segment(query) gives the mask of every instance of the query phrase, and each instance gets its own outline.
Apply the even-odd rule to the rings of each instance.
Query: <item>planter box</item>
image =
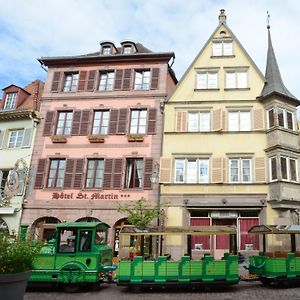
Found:
[[[88,138],[89,142],[92,143],[104,143],[105,141],[105,137],[100,135],[89,135]]]
[[[51,139],[53,143],[65,143],[67,142],[67,138],[65,136],[61,136],[55,135],[56,136],[51,136]]]
[[[127,140],[130,142],[143,142],[144,140],[144,135],[137,135],[131,134],[133,135],[127,135]]]

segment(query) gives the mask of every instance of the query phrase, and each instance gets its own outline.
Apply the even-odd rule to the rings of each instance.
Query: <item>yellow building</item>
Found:
[[[270,131],[276,136],[278,125],[273,123],[275,130],[269,129],[270,121],[267,115],[271,109],[283,103],[286,95],[270,93],[274,82],[269,82],[267,94],[262,92],[266,89],[265,78],[246,51],[227,25],[225,11],[221,10],[219,17],[219,24],[213,33],[180,80],[174,92],[166,104],[164,109],[165,117],[162,156],[160,164],[161,203],[167,203],[165,224],[169,226],[210,225],[236,225],[238,229],[238,250],[252,249],[256,250],[259,246],[258,238],[247,235],[248,228],[258,223],[273,223],[279,217],[277,212],[272,213],[273,209],[269,202],[269,152],[275,151]],[[176,258],[187,252],[191,252],[194,257],[212,249],[217,257],[229,248],[228,240],[222,236],[214,238],[208,237],[192,237],[190,244],[183,238],[169,238],[165,240],[165,252],[172,252],[172,256]],[[295,118],[292,117],[292,130],[284,128],[285,133],[290,130],[296,136]],[[272,157],[278,155],[278,167],[281,154],[272,153]],[[294,117],[295,106],[290,109]],[[296,99],[290,99],[290,103],[295,103]],[[276,100],[281,97],[282,102]]]

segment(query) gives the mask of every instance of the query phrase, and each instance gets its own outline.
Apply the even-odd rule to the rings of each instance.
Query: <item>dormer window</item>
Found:
[[[102,54],[104,55],[108,55],[112,54],[112,47],[110,46],[104,46],[102,49]]]
[[[11,110],[16,108],[16,105],[17,93],[8,93],[6,96],[6,100],[5,102],[4,109]]]
[[[221,41],[216,41],[212,43],[213,45],[213,56],[229,56],[233,55],[233,48],[232,41],[228,41],[225,40]]]
[[[126,45],[124,46],[123,47],[123,54],[131,54],[132,52],[132,46],[130,45]]]

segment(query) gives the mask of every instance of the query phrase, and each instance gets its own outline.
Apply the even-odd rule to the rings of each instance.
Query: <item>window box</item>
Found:
[[[128,137],[127,138],[129,142],[143,142],[144,140],[144,138],[145,136],[141,134],[130,134],[126,136]]]
[[[67,140],[66,136],[60,135],[53,135],[55,136],[51,136],[51,139],[53,143],[66,143],[67,141]]]
[[[92,143],[104,143],[105,141],[105,136],[101,135],[89,135],[88,138],[89,142]]]

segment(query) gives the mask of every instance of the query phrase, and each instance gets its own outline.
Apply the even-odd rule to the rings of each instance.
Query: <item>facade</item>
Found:
[[[25,187],[27,182],[33,150],[33,142],[35,137],[37,125],[40,122],[38,110],[39,110],[40,97],[42,93],[44,84],[41,81],[37,80],[22,88],[15,85],[11,85],[3,89],[3,96],[0,102],[0,229],[9,231],[11,233],[17,233],[19,230],[23,206],[25,202]]]
[[[118,232],[124,221],[125,216],[117,212],[118,204],[143,198],[157,204],[158,198],[159,184],[152,185],[150,178],[157,171],[161,151],[162,123],[161,107],[177,82],[169,63],[174,57],[174,53],[154,53],[140,44],[125,40],[118,48],[111,42],[102,42],[100,52],[85,55],[69,57],[49,57],[39,59],[40,63],[49,69],[41,102],[41,114],[42,120],[37,132],[33,162],[35,175],[34,188],[28,193],[28,201],[25,206],[22,222],[30,225],[37,236],[48,239],[52,236],[53,224],[65,221],[94,220],[101,220],[112,227],[110,240],[114,247],[114,255],[118,255]]]
[[[185,73],[165,106],[165,119],[162,156],[160,165],[161,203],[169,203],[166,212],[168,226],[211,225],[236,225],[238,229],[238,250],[243,251],[248,249],[259,250],[259,238],[247,235],[247,231],[251,226],[259,223],[280,224],[290,222],[290,212],[295,210],[299,203],[298,162],[299,155],[297,145],[298,134],[296,130],[295,107],[300,103],[286,90],[274,90],[274,75],[279,86],[282,84],[277,64],[273,66],[275,59],[270,37],[266,79],[227,25],[225,13],[222,9],[219,18],[219,24],[200,52]],[[228,240],[221,235],[213,239],[208,236],[191,238],[191,250],[183,238],[167,238],[165,252],[172,253],[174,257],[179,257],[184,253],[191,251],[194,258],[212,249],[217,257],[229,249]],[[280,176],[281,168],[288,168],[285,174],[292,171],[287,179]],[[282,220],[282,211],[286,217]]]

